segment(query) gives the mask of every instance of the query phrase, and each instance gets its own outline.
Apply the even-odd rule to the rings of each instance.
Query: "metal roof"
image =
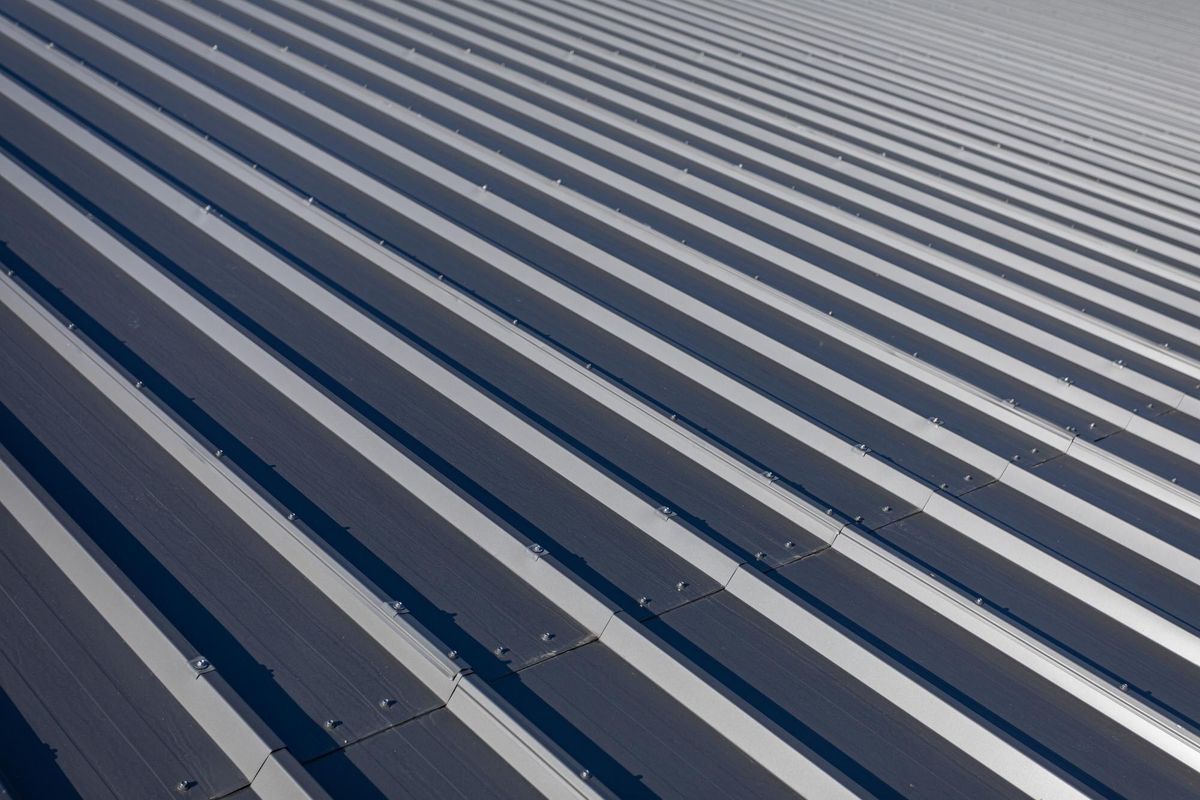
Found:
[[[1200,797],[1200,86],[1195,82],[1200,9],[1192,3],[768,0],[0,0],[0,411],[0,796],[106,798],[690,797]]]

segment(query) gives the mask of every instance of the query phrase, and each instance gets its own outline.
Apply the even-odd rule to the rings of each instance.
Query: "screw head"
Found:
[[[398,613],[402,613],[407,610],[405,604],[401,601],[392,601],[389,605],[390,608]]]
[[[883,507],[882,505],[882,511],[886,513],[892,511],[892,506],[888,505],[884,505]]]
[[[332,730],[341,725],[341,721],[334,719],[327,719],[324,723],[324,727],[329,730]]]
[[[646,607],[651,600],[646,596],[642,596],[638,598],[638,603],[640,607]]]
[[[554,634],[549,632],[544,632],[541,636],[542,641],[547,642],[551,641],[554,637]]]
[[[1127,692],[1130,686],[1126,683],[1122,683],[1119,688],[1123,692]]]
[[[981,597],[977,597],[975,601],[976,605],[982,606],[984,602],[983,598]]]
[[[293,512],[289,512],[287,515],[287,519],[290,521],[294,521],[296,518],[296,514]]]
[[[397,702],[391,698],[382,698],[378,704],[380,708],[385,709],[389,708]]]
[[[542,554],[546,552],[544,547],[538,544],[534,544],[529,547],[531,551],[536,554]]]
[[[499,645],[493,649],[496,656],[504,656],[508,651],[508,647],[501,645]]]
[[[179,792],[185,792],[190,790],[195,783],[195,782],[189,779],[184,779],[177,782],[175,789]]]
[[[213,665],[210,660],[202,656],[197,656],[190,661],[189,664],[193,670],[199,673],[211,669]]]
[[[794,541],[790,540],[784,542],[784,547],[788,549],[792,549],[796,546]]]
[[[583,780],[588,780],[591,776],[590,770],[584,768],[579,774]]]
[[[447,652],[447,657],[452,660],[457,659],[459,655],[457,649],[452,649]]]
[[[683,581],[678,581],[675,586],[677,592],[681,592],[689,585]]]

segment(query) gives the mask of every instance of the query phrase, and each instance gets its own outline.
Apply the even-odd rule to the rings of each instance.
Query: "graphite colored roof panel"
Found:
[[[4,590],[2,679],[0,709],[6,732],[0,771],[10,796],[101,797],[162,796],[174,790],[180,780],[196,781],[206,797],[222,795],[244,784],[236,769],[112,630],[6,510],[0,516],[5,546],[0,566]],[[11,451],[3,451],[6,463],[13,458]]]
[[[0,792],[21,797],[39,780],[64,796],[392,797],[423,796],[1186,797],[1200,792],[1197,707],[1200,487],[1200,92],[1190,82],[1199,17],[1183,3],[894,4],[886,9],[840,0],[0,0],[0,402],[3,406],[0,593],[23,612],[6,621],[0,712],[16,743],[0,762]]]
[[[307,767],[315,779],[332,793],[363,798],[420,798],[450,795],[519,798],[531,796],[535,790],[514,767],[481,744],[462,723],[443,708],[314,761]]]

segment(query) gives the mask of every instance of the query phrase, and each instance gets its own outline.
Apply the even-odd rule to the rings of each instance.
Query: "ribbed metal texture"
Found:
[[[873,797],[1182,798],[1200,796],[1200,56],[1200,8],[1193,3],[760,0],[0,0],[0,795],[18,798]]]

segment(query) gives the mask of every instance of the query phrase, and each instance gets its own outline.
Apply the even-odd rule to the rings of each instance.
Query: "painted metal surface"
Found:
[[[0,793],[22,798],[42,784],[65,797],[697,797],[1183,797],[1200,792],[1200,263],[1200,93],[1186,80],[1196,56],[1178,43],[1200,20],[1183,6],[1067,3],[1000,14],[981,3],[679,0],[442,0],[0,0],[0,481],[4,658],[0,662]]]

